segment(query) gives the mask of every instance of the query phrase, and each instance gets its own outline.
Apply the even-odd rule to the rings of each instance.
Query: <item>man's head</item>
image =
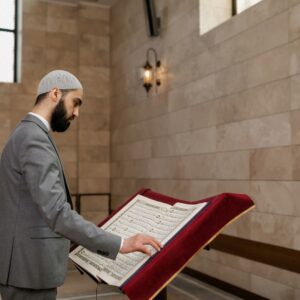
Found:
[[[66,71],[60,70],[55,70],[45,75],[41,80],[38,87],[37,96],[35,106],[43,106],[50,114],[50,124],[53,131],[62,132],[68,129],[72,120],[79,116],[79,107],[82,103],[83,90],[80,81],[72,74]]]

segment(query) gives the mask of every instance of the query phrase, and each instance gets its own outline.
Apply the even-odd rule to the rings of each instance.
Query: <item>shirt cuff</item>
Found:
[[[124,239],[122,237],[121,240],[119,251],[120,251],[123,246],[124,242]]]

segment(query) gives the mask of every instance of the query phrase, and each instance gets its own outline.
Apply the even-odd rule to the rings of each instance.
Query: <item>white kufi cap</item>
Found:
[[[55,70],[45,75],[41,80],[38,87],[37,94],[38,95],[51,91],[54,88],[58,88],[63,90],[66,89],[83,89],[83,88],[80,82],[74,75],[69,72],[62,70]]]

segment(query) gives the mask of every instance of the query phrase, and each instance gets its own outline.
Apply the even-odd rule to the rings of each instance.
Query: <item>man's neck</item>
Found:
[[[46,110],[45,110],[40,107],[34,107],[31,111],[31,112],[36,114],[42,117],[49,123],[50,123],[51,119],[51,113],[50,113]]]

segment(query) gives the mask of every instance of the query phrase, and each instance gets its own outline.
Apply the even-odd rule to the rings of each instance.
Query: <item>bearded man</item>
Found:
[[[0,164],[0,290],[3,300],[39,300],[43,299],[50,300],[56,299],[57,287],[63,284],[67,270],[67,264],[70,240],[108,258],[115,259],[118,253],[126,253],[138,251],[151,255],[148,244],[159,251],[161,245],[152,237],[140,234],[124,240],[120,237],[104,231],[92,223],[84,219],[72,209],[71,197],[57,149],[49,131],[63,132],[67,130],[73,120],[79,116],[79,109],[83,102],[83,89],[79,80],[69,72],[61,70],[56,70],[45,75],[39,83],[36,102],[33,108],[17,126],[10,137],[2,153]]]

